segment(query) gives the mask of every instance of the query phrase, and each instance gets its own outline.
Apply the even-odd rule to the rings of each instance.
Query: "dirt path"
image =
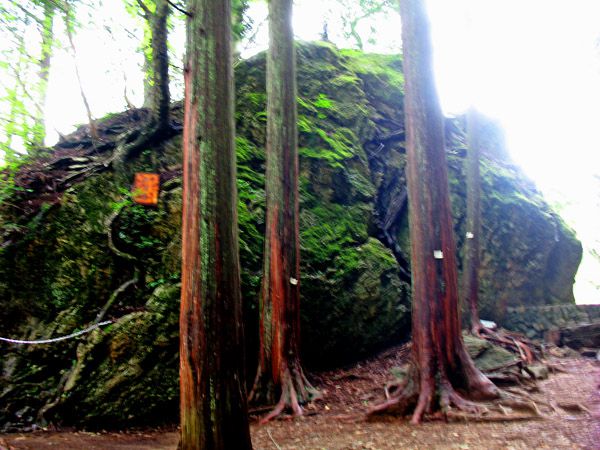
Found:
[[[543,420],[494,423],[457,423],[429,422],[419,426],[411,426],[406,421],[390,418],[374,422],[345,422],[340,416],[355,415],[379,395],[381,383],[387,376],[389,368],[402,359],[402,354],[390,353],[351,369],[322,374],[318,377],[325,392],[325,401],[307,411],[307,416],[294,420],[284,420],[273,422],[265,426],[252,425],[252,436],[255,450],[264,450],[409,449],[600,449],[600,363],[591,360],[577,359],[560,360],[560,364],[569,372],[558,374],[541,383],[540,399],[585,404],[592,413],[566,413]],[[176,448],[178,434],[174,431],[154,431],[123,433],[50,432],[0,435],[0,449],[19,450],[23,449],[38,450],[52,449],[71,450],[90,449],[170,450]]]

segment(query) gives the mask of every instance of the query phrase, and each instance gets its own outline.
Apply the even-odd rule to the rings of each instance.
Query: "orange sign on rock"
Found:
[[[144,205],[157,205],[158,201],[159,187],[160,182],[158,174],[146,173],[136,173],[134,181],[133,192],[132,194],[134,202]]]

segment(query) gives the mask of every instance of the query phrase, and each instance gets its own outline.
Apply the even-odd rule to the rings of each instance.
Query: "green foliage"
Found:
[[[0,87],[0,109],[3,113],[3,119],[0,123],[0,160],[10,161],[20,152],[30,151],[43,145],[46,132],[44,122],[44,106],[46,97],[51,57],[57,44],[54,34],[54,18],[59,7],[53,0],[27,0],[23,2],[9,0],[0,5],[0,40],[7,44],[0,47],[0,56],[3,62],[0,66],[0,77],[3,81]]]
[[[23,191],[23,189],[15,184],[14,179],[15,174],[17,173],[19,169],[24,163],[24,159],[11,159],[5,162],[3,166],[0,166],[0,206],[5,202],[9,201],[18,193]]]
[[[336,0],[330,8],[330,16],[341,22],[343,37],[347,40],[352,42],[354,47],[359,50],[364,50],[364,46],[365,42],[372,43],[376,42],[377,30],[374,20],[379,19],[385,20],[391,14],[397,13],[397,4],[395,0]],[[369,27],[366,35],[364,24],[369,22]]]
[[[251,30],[252,26],[252,21],[250,17],[245,14],[248,8],[248,0],[233,0],[232,5],[232,32],[234,37],[234,41],[238,42],[242,40],[245,35]]]

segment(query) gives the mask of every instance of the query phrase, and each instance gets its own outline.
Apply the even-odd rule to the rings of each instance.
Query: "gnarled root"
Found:
[[[290,412],[293,417],[304,415],[302,405],[321,398],[320,392],[312,386],[305,376],[301,368],[298,366],[290,368],[288,367],[284,369],[280,379],[279,393],[279,399],[277,403],[270,412],[260,419],[259,423],[264,424],[288,411]],[[275,390],[275,386],[272,380],[268,380],[259,373],[254,386],[249,396],[249,403],[257,403],[262,399],[267,400],[272,398],[272,394]]]
[[[138,267],[136,257],[124,251],[118,249],[115,244],[113,237],[113,225],[123,209],[128,204],[124,203],[109,216],[105,223],[108,245],[109,249],[117,256],[132,262],[134,269],[134,273],[131,279],[121,284],[110,296],[108,300],[98,314],[94,323],[99,323],[104,317],[110,308],[120,296],[132,286],[135,286],[139,281],[141,277],[141,271]]]
[[[450,411],[460,411],[470,415],[478,416],[486,414],[488,410],[485,405],[476,403],[468,400],[458,393],[447,379],[437,382],[431,380],[421,385],[416,368],[412,367],[404,379],[397,386],[403,388],[394,390],[383,403],[375,406],[369,410],[368,415],[371,418],[377,415],[388,414],[404,416],[412,411],[411,423],[416,424],[420,423],[425,414],[441,413],[445,418]],[[478,396],[483,397],[491,395],[487,390],[482,390]]]
[[[112,164],[116,172],[124,172],[124,164],[128,161],[138,156],[140,152],[147,148],[150,144],[162,142],[167,139],[175,135],[178,132],[172,126],[162,127],[153,120],[144,130],[135,130],[132,132],[124,134],[118,143],[111,156],[101,163],[105,166]]]
[[[388,383],[385,387],[386,400],[383,402],[370,408],[367,415],[370,419],[378,415],[388,414],[402,416],[406,415],[412,410],[416,408],[421,399],[418,373],[415,366],[411,363],[408,363],[403,370],[403,378],[392,383]]]
[[[434,377],[427,377],[423,381],[415,365],[411,363],[402,378],[385,386],[386,400],[368,410],[368,419],[385,414],[404,416],[412,413],[411,423],[416,424],[420,423],[425,415],[451,420],[500,421],[522,420],[543,418],[557,410],[551,404],[534,399],[531,395],[520,389],[505,391],[500,390],[486,377],[470,365],[463,367],[463,375],[466,383],[459,392],[442,371]],[[463,395],[468,393],[468,398]]]
[[[519,354],[522,361],[527,364],[531,364],[535,360],[540,360],[541,352],[537,345],[517,333],[510,332],[503,329],[495,330],[479,325],[472,328],[472,334],[482,339],[487,340],[508,350]]]

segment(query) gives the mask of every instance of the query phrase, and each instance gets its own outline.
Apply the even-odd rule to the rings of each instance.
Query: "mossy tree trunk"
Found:
[[[154,92],[152,96],[152,108],[159,129],[166,129],[169,125],[170,100],[169,79],[169,64],[167,40],[168,36],[167,22],[170,9],[167,0],[155,0],[156,8],[151,20],[152,40],[152,70],[153,80],[152,87]]]
[[[154,11],[150,10],[143,0],[137,0],[139,5],[143,12],[143,16],[148,23],[150,31],[150,60],[145,62],[144,66],[150,73],[145,76],[145,102],[152,110],[155,125],[158,130],[164,130],[168,128],[169,124],[170,102],[169,77],[168,38],[168,18],[170,11],[168,0],[154,0]]]
[[[192,0],[189,5],[191,13],[188,23],[187,53],[185,67],[185,86],[183,152],[184,182],[182,236],[182,284],[180,330],[180,375],[181,449],[251,450],[243,368],[243,335],[238,248],[236,166],[234,138],[232,50],[231,45],[231,1]]]
[[[300,358],[300,305],[299,288],[300,271],[298,170],[296,84],[296,59],[291,22],[292,16],[292,0],[269,0],[269,49],[267,59],[267,128],[266,161],[266,225],[262,288],[260,302],[260,346],[258,370],[251,396],[253,402],[263,404],[277,404],[274,410],[262,420],[268,420],[289,407],[296,416],[302,414],[301,404],[308,401],[314,391],[304,376]]]
[[[480,207],[481,188],[480,171],[480,138],[477,113],[472,107],[467,114],[467,140],[468,138],[466,165],[466,187],[467,197],[466,220],[466,234],[463,269],[463,299],[469,307],[472,333],[479,334],[482,327],[479,315],[478,304],[480,253],[481,212]]]
[[[455,245],[448,188],[447,166],[444,145],[444,125],[433,76],[429,26],[423,0],[402,0],[401,7],[405,81],[405,111],[407,134],[407,182],[409,197],[409,222],[411,243],[413,368],[401,393],[373,410],[374,413],[393,410],[402,414],[414,409],[411,422],[419,424],[424,414],[439,410],[446,411],[451,407],[470,409],[475,407],[462,395],[480,399],[498,397],[498,390],[474,365],[463,343],[458,312],[458,296]]]

